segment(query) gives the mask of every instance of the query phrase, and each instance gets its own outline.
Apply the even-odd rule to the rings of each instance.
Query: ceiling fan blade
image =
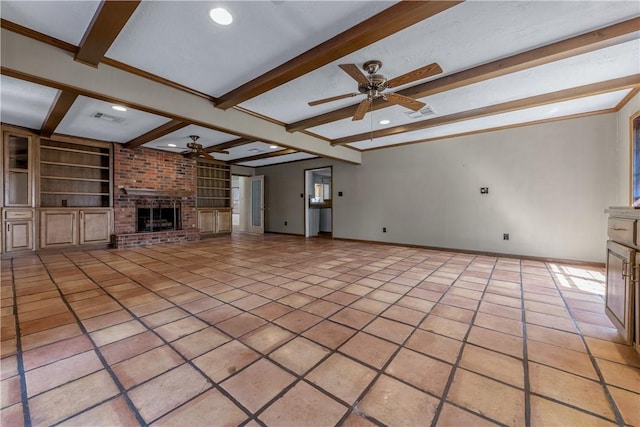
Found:
[[[399,105],[412,110],[417,111],[426,106],[426,104],[420,101],[395,93],[387,93],[383,95],[385,100],[393,104]]]
[[[365,85],[369,84],[369,80],[355,64],[339,64],[339,67],[348,74],[355,80],[359,83]]]
[[[396,87],[404,85],[412,82],[418,80],[424,79],[431,76],[439,74],[443,72],[442,68],[436,63],[432,63],[402,75],[394,78],[388,81],[388,87]]]
[[[333,101],[352,97],[358,95],[358,93],[352,93],[348,94],[345,94],[331,97],[318,100],[309,102],[308,104],[309,106],[313,106]]]
[[[363,100],[358,106],[356,111],[353,116],[352,121],[362,120],[371,105],[372,101],[373,100],[368,98],[364,100]]]

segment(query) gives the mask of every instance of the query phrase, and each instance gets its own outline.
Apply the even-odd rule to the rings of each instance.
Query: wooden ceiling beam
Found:
[[[44,121],[39,134],[44,137],[51,137],[55,130],[67,113],[79,95],[77,92],[67,90],[63,90],[58,93]]]
[[[225,150],[239,146],[244,145],[255,142],[255,139],[245,138],[239,138],[226,142],[213,146],[205,148],[204,151],[209,152],[214,152],[218,150]]]
[[[95,67],[103,60],[104,56],[142,0],[103,0],[97,10],[87,30],[84,35],[74,59],[79,62]]]
[[[189,123],[184,122],[176,120],[170,120],[170,121],[142,135],[123,144],[124,147],[129,149],[137,147],[154,140],[173,132],[181,129],[189,125]]]
[[[372,138],[377,138],[415,131],[437,126],[498,114],[554,103],[631,88],[640,87],[640,73],[629,76],[558,91],[474,109],[448,115],[383,129],[372,132],[368,132],[336,139],[332,141],[332,145],[342,145],[365,140]]]
[[[402,1],[326,41],[316,46],[279,66],[219,97],[215,107],[227,109],[257,96],[336,60],[435,15],[462,2],[460,1]]]
[[[264,159],[297,153],[299,150],[291,149],[283,149],[281,150],[275,151],[256,155],[247,157],[230,160],[227,163],[235,164]]]
[[[635,38],[634,34],[640,30],[640,17],[639,17],[560,41],[452,74],[403,89],[397,93],[413,98],[420,98],[502,76],[529,68],[564,59],[614,45]],[[287,131],[293,132],[352,117],[357,108],[358,104],[345,107],[286,125]],[[376,110],[392,106],[392,105],[378,98],[371,108]]]

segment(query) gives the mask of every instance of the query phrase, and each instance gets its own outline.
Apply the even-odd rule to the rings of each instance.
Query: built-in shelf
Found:
[[[71,142],[42,139],[40,143],[40,169],[39,173],[40,187],[40,207],[110,207],[112,187],[111,174],[111,159],[112,151],[111,144],[105,143],[80,144]]]
[[[227,164],[216,162],[197,161],[197,208],[231,208],[231,173],[230,168]]]

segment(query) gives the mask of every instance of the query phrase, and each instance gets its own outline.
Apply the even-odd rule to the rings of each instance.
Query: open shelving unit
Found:
[[[40,143],[40,207],[107,207],[111,206],[111,146],[85,145],[43,139]]]
[[[197,166],[197,208],[231,208],[231,174],[230,167],[226,164],[198,161]]]

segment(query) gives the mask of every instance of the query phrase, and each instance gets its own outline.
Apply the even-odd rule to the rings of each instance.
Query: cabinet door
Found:
[[[31,220],[24,221],[18,220],[6,221],[5,226],[5,251],[10,252],[22,250],[33,250],[33,221]]]
[[[632,249],[608,240],[607,247],[607,268],[606,291],[605,311],[607,315],[613,323],[618,329],[621,335],[628,345],[633,344],[634,320],[634,302],[633,298],[634,294],[631,283],[633,267],[635,260],[635,251]]]
[[[230,233],[232,230],[232,221],[231,210],[217,210],[217,224],[216,233]]]
[[[40,247],[43,248],[62,246],[76,245],[78,241],[78,231],[76,215],[78,211],[72,210],[48,210],[40,212]]]
[[[32,198],[32,141],[30,136],[4,133],[4,167],[5,175],[4,179],[5,191],[4,198],[6,206],[31,206]]]
[[[216,227],[216,210],[198,210],[198,226],[200,233],[204,234],[208,234],[215,233]]]
[[[79,212],[80,218],[80,244],[107,243],[110,241],[111,220],[111,214],[110,210],[82,210]]]
[[[635,280],[633,283],[634,302],[635,318],[635,347],[637,352],[640,353],[640,256],[636,256],[636,275]]]

